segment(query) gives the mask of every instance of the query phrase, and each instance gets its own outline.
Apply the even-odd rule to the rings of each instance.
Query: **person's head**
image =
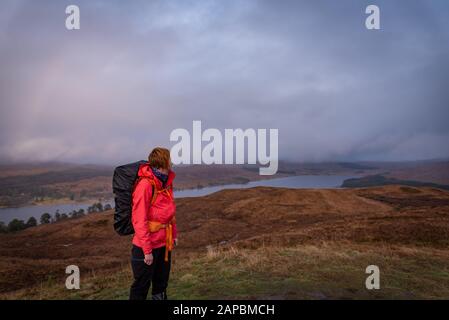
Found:
[[[151,152],[148,157],[148,161],[150,166],[158,169],[167,170],[167,171],[171,169],[171,165],[170,152],[168,149],[160,147],[155,147]]]

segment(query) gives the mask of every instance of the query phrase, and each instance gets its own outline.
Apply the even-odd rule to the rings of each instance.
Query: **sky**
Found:
[[[444,0],[357,1],[353,0],[276,1],[266,0],[99,1],[1,0],[0,8],[0,161],[63,161],[89,163],[117,163],[145,158],[154,146],[172,146],[169,137],[173,129],[182,128],[192,131],[192,120],[201,120],[203,128],[279,129],[279,159],[295,161],[316,161],[411,160],[449,157],[449,2]],[[365,9],[370,3],[380,7],[380,30],[367,30]],[[73,3],[80,8],[80,30],[67,30],[65,8]]]

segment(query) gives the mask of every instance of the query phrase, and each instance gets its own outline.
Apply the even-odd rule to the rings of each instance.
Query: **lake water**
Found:
[[[75,210],[85,209],[84,210],[86,214],[88,207],[92,206],[93,203],[76,203],[72,204],[45,205],[38,205],[28,206],[16,208],[0,208],[0,221],[1,221],[7,224],[14,219],[24,220],[26,222],[29,218],[34,216],[39,223],[40,218],[43,213],[48,213],[53,216],[58,209],[60,214],[65,213],[67,214]],[[114,207],[114,202],[109,200],[101,203],[104,205],[109,204]]]
[[[194,197],[207,195],[224,189],[232,189],[249,188],[261,186],[274,187],[297,188],[336,188],[340,187],[344,180],[354,178],[354,176],[324,175],[299,175],[301,176],[296,176],[263,180],[249,182],[245,184],[232,184],[217,186],[207,187],[199,189],[188,189],[175,192],[175,197],[179,198],[184,197]]]
[[[347,179],[354,178],[354,176],[326,175],[303,175],[296,176],[263,180],[249,182],[245,184],[230,184],[218,186],[207,187],[199,189],[188,189],[175,192],[175,198],[190,197],[197,197],[207,195],[225,189],[231,189],[248,188],[260,186],[275,187],[298,188],[337,188]],[[53,216],[57,209],[61,213],[69,213],[75,210],[84,209],[87,213],[87,208],[93,204],[69,204],[47,205],[39,205],[16,208],[4,208],[0,209],[0,220],[7,224],[15,218],[26,221],[33,216],[39,221],[41,215],[46,212],[50,213]],[[114,205],[113,200],[104,202],[103,205],[108,204]]]

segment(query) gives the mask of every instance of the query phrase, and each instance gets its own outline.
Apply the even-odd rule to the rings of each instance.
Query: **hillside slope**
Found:
[[[307,190],[259,187],[241,190],[224,190],[206,197],[177,199],[177,219],[180,232],[180,246],[176,249],[170,295],[175,298],[347,298],[373,297],[388,298],[449,298],[449,192],[437,189],[389,186],[379,188]],[[86,298],[109,299],[126,298],[130,277],[129,263],[130,237],[117,237],[112,228],[113,212],[91,214],[84,218],[35,227],[18,233],[0,236],[0,292],[2,298]],[[383,275],[385,289],[370,293],[364,288],[365,268],[370,264],[380,265]],[[75,292],[64,289],[65,267],[71,264],[79,265],[82,276],[82,289]]]

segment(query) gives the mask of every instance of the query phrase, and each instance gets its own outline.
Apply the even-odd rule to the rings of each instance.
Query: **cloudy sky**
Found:
[[[354,0],[300,1],[245,0],[195,1],[101,1],[97,0],[45,1],[1,0],[0,8],[0,159],[9,161],[44,160],[115,163],[143,158],[154,145],[170,146],[169,133],[176,128],[191,129],[193,120],[202,120],[203,128],[279,128],[279,152],[282,159],[307,161],[344,160],[394,160],[444,158],[449,156],[449,2],[445,0],[358,1]],[[381,9],[381,31],[365,29],[365,7],[376,3]],[[66,5],[77,4],[81,12],[81,30],[69,31],[65,28]]]

